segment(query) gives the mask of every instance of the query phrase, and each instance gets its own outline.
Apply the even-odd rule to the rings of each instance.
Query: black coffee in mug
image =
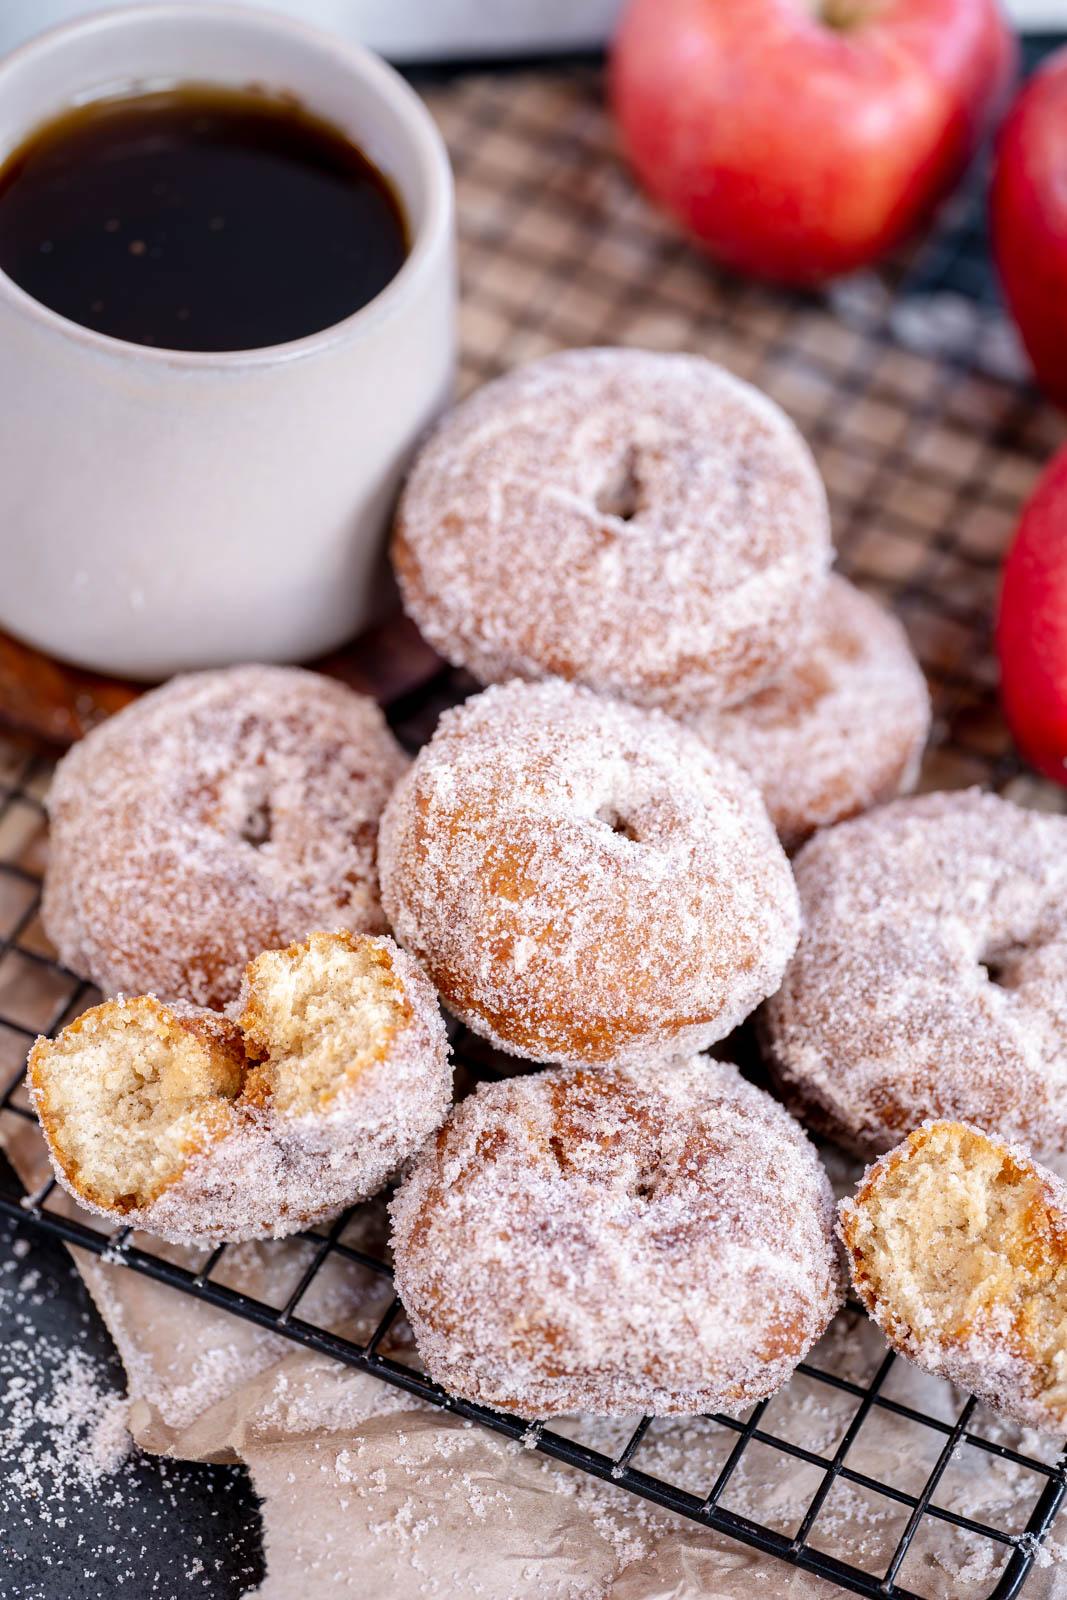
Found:
[[[408,252],[408,229],[398,200],[388,180],[342,132],[289,100],[250,90],[191,85],[163,92],[100,100],[72,109],[34,131],[0,166],[0,269],[43,305],[88,328],[134,343],[187,351],[234,351],[280,344],[330,327],[370,302],[397,274]]]

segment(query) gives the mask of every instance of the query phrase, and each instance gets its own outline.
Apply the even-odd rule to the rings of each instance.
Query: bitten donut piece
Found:
[[[1062,1435],[1067,1429],[1067,1186],[1018,1148],[966,1124],[942,1121],[924,1124],[867,1172],[854,1199],[841,1204],[840,1227],[856,1291],[892,1346],[927,1371],[961,1385],[1020,1423]]]
[[[321,927],[385,932],[376,875],[377,826],[381,808],[408,763],[374,702],[320,675],[294,668],[244,666],[180,677],[146,695],[89,734],[59,764],[49,797],[50,849],[42,909],[45,927],[63,962],[110,994],[145,992],[218,1008],[235,999],[247,961]]]
[[[899,621],[846,580],[833,574],[815,610],[814,635],[790,662],[781,679],[732,709],[699,713],[688,721],[709,743],[741,764],[756,781],[784,846],[794,848],[818,828],[852,817],[913,787],[930,727],[930,705],[927,685]]]
[[[772,400],[703,357],[598,347],[554,354],[489,384],[446,416],[418,456],[398,506],[392,553],[406,607],[435,648],[485,683],[556,675],[626,700],[684,715],[703,706],[734,704],[786,670],[825,580],[831,557],[826,495],[811,453],[794,426]]]
[[[969,790],[899,800],[818,835],[801,849],[794,862],[804,921],[800,942],[780,987],[758,1019],[765,1053],[784,1098],[809,1124],[865,1155],[886,1151],[926,1118],[965,1120],[1049,1154],[1067,1149],[1067,817],[1027,811],[990,794]]]
[[[262,955],[246,970],[240,1023],[192,1007],[165,1006],[152,996],[106,1002],[86,1012],[52,1041],[39,1039],[29,1057],[30,1090],[60,1182],[88,1208],[172,1240],[279,1237],[326,1218],[375,1192],[441,1122],[449,1107],[451,1078],[446,1038],[435,994],[415,963],[388,939],[346,933],[313,935],[302,943]]]
[[[480,1086],[422,1151],[392,1205],[395,1279],[421,1354],[433,1378],[464,1398],[536,1418],[576,1411],[605,1415],[738,1412],[778,1389],[824,1330],[842,1299],[830,1187],[814,1150],[789,1114],[727,1065],[699,1057],[628,1068],[566,1068]]]
[[[734,763],[708,750],[698,737],[664,715],[614,703],[558,680],[493,687],[444,715],[384,812],[379,846],[383,901],[398,940],[422,962],[448,1007],[475,1031],[509,1052],[546,1061],[610,1061],[700,1049],[730,1032],[777,983],[797,939],[798,909],[792,874],[753,783]]]

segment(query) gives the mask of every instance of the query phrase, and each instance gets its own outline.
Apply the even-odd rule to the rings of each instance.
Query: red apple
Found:
[[[1067,448],[1055,455],[1025,508],[1003,568],[996,637],[1001,669],[1001,698],[1006,715],[1020,749],[1033,765],[1060,784],[1067,784]]]
[[[1001,131],[991,202],[994,249],[1005,294],[1042,387],[1060,404],[1067,404],[1067,50],[1061,50],[1045,62],[1021,92]]]
[[[996,0],[631,0],[622,17],[611,59],[610,92],[625,152],[648,191],[716,256],[735,268],[793,284],[813,284],[869,263],[913,230],[961,171],[1013,79],[1017,47]]]

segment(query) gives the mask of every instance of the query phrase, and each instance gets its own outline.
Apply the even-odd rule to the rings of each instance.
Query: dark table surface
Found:
[[[234,1600],[262,1582],[264,1565],[258,1503],[245,1468],[173,1461],[133,1451],[116,1467],[108,1446],[119,1439],[124,1375],[112,1342],[65,1248],[0,1220],[0,1595],[3,1600],[195,1600]],[[107,1470],[93,1471],[93,1459],[101,1459]]]

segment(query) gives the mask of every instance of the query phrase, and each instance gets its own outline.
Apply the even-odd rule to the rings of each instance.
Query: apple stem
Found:
[[[821,21],[828,27],[837,31],[848,31],[865,21],[869,15],[871,8],[870,0],[818,0],[817,13]]]

